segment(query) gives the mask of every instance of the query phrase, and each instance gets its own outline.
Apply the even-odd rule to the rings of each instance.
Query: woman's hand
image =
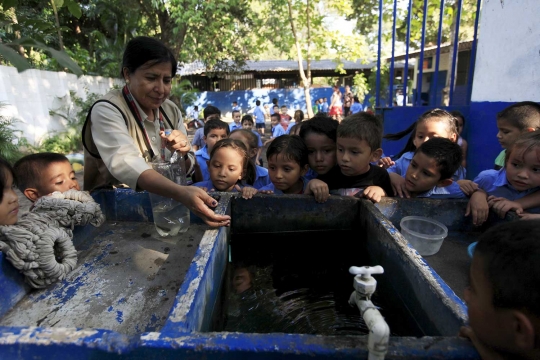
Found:
[[[168,141],[166,146],[171,152],[178,151],[180,152],[182,156],[188,153],[191,149],[189,142],[185,134],[178,130],[173,130],[170,135],[165,135],[165,132],[161,131],[160,136],[162,139]]]
[[[191,211],[201,218],[202,218],[204,222],[213,227],[224,226],[230,226],[230,216],[215,214],[211,208],[217,207],[218,203],[215,199],[209,196],[205,191],[200,188],[192,186],[181,186],[182,192],[179,201],[183,204]]]

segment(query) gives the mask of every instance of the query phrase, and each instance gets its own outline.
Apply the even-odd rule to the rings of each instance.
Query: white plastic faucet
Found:
[[[359,267],[351,266],[349,272],[355,276],[353,285],[355,290],[351,295],[349,302],[352,305],[357,305],[369,330],[368,341],[368,360],[384,360],[386,354],[388,349],[390,330],[388,325],[379,311],[375,306],[370,299],[376,288],[377,281],[370,275],[384,273],[384,269],[380,266],[368,267],[369,266]]]

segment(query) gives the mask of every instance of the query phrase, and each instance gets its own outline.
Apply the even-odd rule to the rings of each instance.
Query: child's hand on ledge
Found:
[[[387,196],[385,192],[381,187],[377,186],[370,186],[366,188],[365,188],[362,196],[370,200],[375,203],[379,202],[383,196]]]
[[[329,195],[329,190],[328,185],[324,182],[320,180],[316,179],[313,179],[309,181],[305,191],[305,194],[310,195],[308,194],[313,194],[317,202],[322,203],[326,202],[330,194]]]
[[[515,201],[511,201],[505,198],[493,196],[489,196],[487,200],[488,200],[488,204],[491,209],[501,218],[505,218],[507,211],[515,211],[519,215],[523,213],[523,209],[521,205]]]
[[[389,173],[390,178],[392,187],[395,195],[400,197],[403,198],[403,197],[410,198],[410,194],[406,188],[406,182],[404,178],[396,173]]]
[[[520,214],[519,215],[521,220],[536,220],[540,219],[540,214],[522,213]]]
[[[472,181],[463,179],[464,180],[458,180],[457,182],[460,187],[461,190],[465,195],[470,196],[476,191],[479,189],[478,185]]]
[[[473,224],[476,226],[480,226],[486,221],[489,214],[489,206],[487,200],[487,195],[483,190],[478,190],[472,194],[467,206],[465,216],[472,215]]]
[[[246,186],[242,188],[241,189],[239,185],[235,185],[235,189],[239,192],[240,192],[243,198],[246,199],[251,199],[254,195],[258,193],[258,190],[252,187],[248,186]]]

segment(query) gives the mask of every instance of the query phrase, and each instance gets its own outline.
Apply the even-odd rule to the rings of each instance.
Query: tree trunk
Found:
[[[308,78],[304,72],[303,63],[303,59],[301,51],[301,48],[295,26],[293,17],[292,6],[291,0],[287,0],[288,7],[289,13],[289,18],[297,52],[297,57],[299,69],[299,73],[303,83],[304,91],[305,95],[308,118],[313,117],[313,111],[311,103],[310,89],[311,85],[310,81],[311,81],[310,77]],[[308,71],[310,72],[310,61],[309,56],[307,60]],[[309,28],[309,14],[308,16],[308,30]],[[307,4],[309,10],[309,0]],[[309,50],[309,44],[308,46],[308,52]],[[309,35],[309,29],[308,32]],[[309,42],[309,36],[308,39]]]
[[[62,51],[64,50],[63,41],[63,40],[60,27],[58,12],[56,6],[54,2],[54,0],[50,0],[52,5],[55,18],[55,22],[58,34],[59,40],[59,50]]]

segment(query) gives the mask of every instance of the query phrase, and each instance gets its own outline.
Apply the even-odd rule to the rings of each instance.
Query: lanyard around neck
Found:
[[[149,137],[144,125],[143,119],[142,119],[134,98],[128,88],[126,84],[122,90],[122,92],[124,97],[132,113],[136,120],[139,127],[143,133],[148,150],[151,158],[150,161],[152,161],[155,155],[151,145]],[[166,141],[161,138],[161,144],[160,153],[162,160],[165,160],[165,155]],[[160,131],[164,131],[165,129],[163,118],[161,112],[158,108],[158,116]]]

